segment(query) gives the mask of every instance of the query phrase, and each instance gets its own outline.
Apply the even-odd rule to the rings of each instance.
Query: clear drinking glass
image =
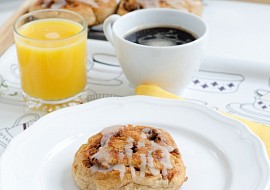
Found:
[[[87,83],[87,25],[83,17],[76,13],[65,10],[53,10],[49,9],[31,12],[20,17],[14,24],[14,35],[20,71],[21,85],[25,102],[29,108],[47,111],[49,112],[60,108],[83,103],[86,101],[88,91],[86,87]]]

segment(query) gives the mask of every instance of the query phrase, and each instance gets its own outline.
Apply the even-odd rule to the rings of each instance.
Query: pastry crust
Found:
[[[122,15],[123,15],[129,12],[140,9],[153,8],[171,8],[190,12],[195,14],[199,16],[201,16],[203,9],[202,1],[200,0],[121,0],[119,6],[117,10],[117,14]]]
[[[64,9],[74,11],[82,15],[86,20],[89,26],[97,25],[102,24],[107,17],[115,13],[120,14],[118,15],[123,15],[129,12],[140,9],[153,8],[170,8],[182,10],[190,12],[196,14],[200,16],[203,10],[202,0],[37,0],[36,3],[29,7],[30,12],[35,10],[46,9]]]
[[[116,0],[84,0],[85,2],[89,2],[90,5],[92,5],[92,8],[94,12],[96,19],[96,23],[94,24],[99,24],[103,23],[106,18],[111,15],[115,13],[118,6]]]
[[[186,175],[186,169],[182,160],[181,155],[174,141],[167,131],[147,126],[140,126],[126,125],[124,126],[114,126],[106,129],[88,139],[88,143],[81,146],[75,155],[72,170],[74,180],[80,189],[85,190],[111,190],[115,189],[124,190],[142,190],[146,189],[165,190],[165,189],[176,190],[187,180]]]
[[[95,25],[103,23],[105,19],[116,11],[117,5],[116,0],[38,0],[36,3],[31,6],[30,6],[29,10],[30,12],[35,10],[46,9],[64,9],[76,12],[82,15],[86,20],[89,26]]]

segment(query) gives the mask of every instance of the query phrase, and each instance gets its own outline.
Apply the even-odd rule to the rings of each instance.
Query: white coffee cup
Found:
[[[131,84],[135,87],[141,84],[155,84],[168,91],[177,94],[181,94],[196,72],[199,69],[202,51],[202,47],[207,31],[206,23],[199,17],[193,14],[178,10],[161,8],[137,10],[122,16],[116,15],[112,15],[105,20],[103,27],[105,35],[114,48],[119,62],[122,68],[124,73]],[[161,27],[159,26],[180,27],[190,32],[196,36],[196,40],[182,45],[170,46],[148,46],[134,43],[125,39],[125,36],[133,31],[151,27]]]

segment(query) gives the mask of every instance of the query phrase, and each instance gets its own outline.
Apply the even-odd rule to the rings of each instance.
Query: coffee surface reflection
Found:
[[[173,46],[185,44],[193,41],[197,38],[191,33],[181,28],[162,26],[160,27],[154,27],[141,29],[137,30],[133,30],[133,32],[128,33],[124,38],[129,41],[135,43],[148,46]]]

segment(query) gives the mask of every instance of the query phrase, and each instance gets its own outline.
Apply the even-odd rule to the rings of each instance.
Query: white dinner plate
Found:
[[[106,127],[119,124],[143,124],[165,129],[172,134],[182,154],[183,160],[187,168],[188,181],[182,185],[181,190],[268,190],[270,181],[269,163],[265,149],[261,141],[242,123],[222,115],[206,107],[193,103],[184,101],[163,99],[140,96],[133,96],[121,98],[105,98],[81,105],[60,110],[47,115],[39,120],[24,132],[13,139],[1,159],[1,190],[78,190],[72,178],[71,168],[74,155],[81,144],[86,142],[89,137]]]

